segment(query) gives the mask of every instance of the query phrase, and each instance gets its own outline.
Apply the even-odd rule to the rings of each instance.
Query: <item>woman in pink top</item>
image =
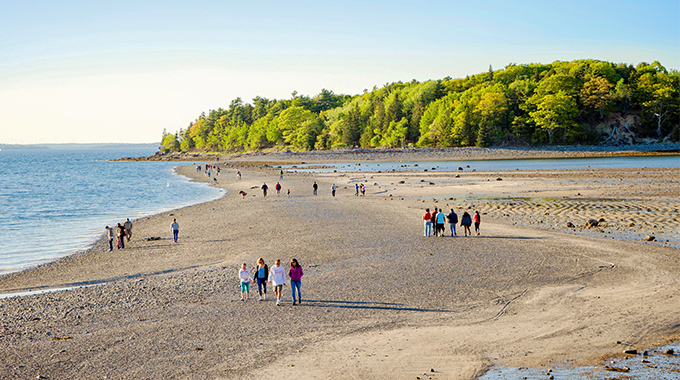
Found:
[[[298,263],[297,259],[293,258],[290,263],[289,275],[291,282],[292,297],[293,301],[293,305],[296,305],[296,287],[297,289],[297,304],[301,303],[301,294],[300,290],[301,282],[301,278],[304,274],[302,268]]]
[[[480,215],[478,211],[475,211],[475,215],[473,216],[473,220],[475,228],[476,235],[478,235],[479,237],[480,233],[479,228],[481,220],[480,219]]]

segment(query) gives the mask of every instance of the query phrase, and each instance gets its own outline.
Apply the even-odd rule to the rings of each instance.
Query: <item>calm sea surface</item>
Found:
[[[334,171],[341,172],[416,171],[430,170],[434,168],[441,171],[457,171],[459,167],[465,170],[494,171],[523,170],[553,170],[599,168],[633,168],[656,167],[680,167],[680,155],[665,155],[661,156],[633,156],[611,157],[576,158],[538,159],[477,160],[457,161],[430,161],[378,162],[324,164],[322,168],[314,164],[290,165],[282,167],[290,171],[325,173]]]
[[[88,248],[104,231],[104,225],[114,226],[127,218],[134,219],[168,210],[221,197],[222,191],[201,183],[189,182],[187,178],[174,174],[173,167],[183,164],[167,162],[111,162],[107,160],[124,157],[147,156],[154,153],[155,147],[144,148],[74,149],[13,149],[0,151],[0,274],[6,273],[37,265]]]

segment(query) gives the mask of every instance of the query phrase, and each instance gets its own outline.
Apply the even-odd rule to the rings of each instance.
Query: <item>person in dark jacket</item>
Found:
[[[464,228],[464,232],[465,236],[471,235],[470,227],[472,224],[472,219],[469,213],[465,211],[461,218],[461,224]]]
[[[435,206],[435,208],[433,208],[433,212],[431,214],[431,221],[433,236],[438,236],[437,225],[437,216],[438,210]]]
[[[456,213],[455,213],[453,209],[451,209],[451,211],[447,216],[448,222],[450,226],[451,234],[452,237],[457,235],[456,230],[456,225],[458,222],[458,217]]]
[[[269,269],[263,258],[259,258],[257,262],[257,267],[256,267],[254,275],[252,276],[255,280],[257,282],[259,295],[259,301],[263,301],[266,300],[266,295],[267,291],[266,286],[269,274]]]

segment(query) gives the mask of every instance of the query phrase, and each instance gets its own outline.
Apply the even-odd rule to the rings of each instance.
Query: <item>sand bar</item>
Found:
[[[453,174],[288,174],[280,181],[292,197],[274,195],[279,172],[269,164],[275,157],[226,162],[217,185],[229,191],[225,198],[135,221],[135,238],[125,250],[107,253],[103,239],[89,250],[37,268],[0,277],[0,293],[99,283],[103,285],[16,298],[0,299],[0,377],[5,378],[239,378],[372,378],[413,379],[434,368],[438,379],[475,379],[491,366],[540,366],[555,363],[594,364],[604,356],[620,354],[624,348],[644,348],[678,337],[679,251],[670,244],[677,215],[655,225],[627,226],[627,212],[612,205],[614,200],[644,201],[651,219],[677,208],[679,169],[633,170],[592,170],[504,173],[467,173],[456,179]],[[268,260],[298,258],[304,268],[302,306],[291,306],[289,287],[284,288],[284,305],[277,308],[273,302],[240,301],[236,268],[244,261],[251,267],[259,256]],[[424,207],[479,209],[483,214],[481,237],[423,237],[421,217]],[[529,193],[561,203],[554,210],[528,203],[518,205]],[[627,233],[667,235],[669,241],[647,243]],[[604,218],[603,233],[582,227],[583,219]],[[171,241],[170,222],[177,217],[181,227],[179,244]],[[355,197],[353,186],[357,181],[367,184],[366,197]],[[179,170],[202,181],[209,180],[190,165]],[[613,202],[603,209],[593,208],[604,195]],[[264,199],[258,188],[266,181],[271,190]],[[312,196],[312,181],[320,183],[319,196]],[[332,183],[340,187],[336,198],[329,196]],[[238,168],[244,175],[239,182],[234,175]],[[571,220],[578,228],[560,227]],[[143,237],[158,237],[162,240],[146,241]]]

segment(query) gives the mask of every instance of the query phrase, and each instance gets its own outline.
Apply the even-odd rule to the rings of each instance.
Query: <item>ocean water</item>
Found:
[[[531,159],[474,160],[458,161],[432,161],[376,162],[323,164],[325,165],[311,164],[285,165],[282,167],[289,171],[321,173],[336,172],[354,172],[421,171],[425,170],[456,171],[461,168],[466,171],[474,170],[483,171],[539,170],[552,170],[598,168],[623,168],[680,167],[680,155],[664,155],[660,156],[623,156],[579,158]]]
[[[191,182],[185,177],[175,174],[173,168],[184,163],[160,162],[113,162],[109,160],[125,157],[135,157],[152,155],[156,149],[152,146],[139,148],[87,148],[5,149],[0,152],[0,275],[40,264],[88,248],[105,230],[105,225],[114,226],[128,218],[132,220],[176,208],[218,198],[223,191],[202,183]]]

